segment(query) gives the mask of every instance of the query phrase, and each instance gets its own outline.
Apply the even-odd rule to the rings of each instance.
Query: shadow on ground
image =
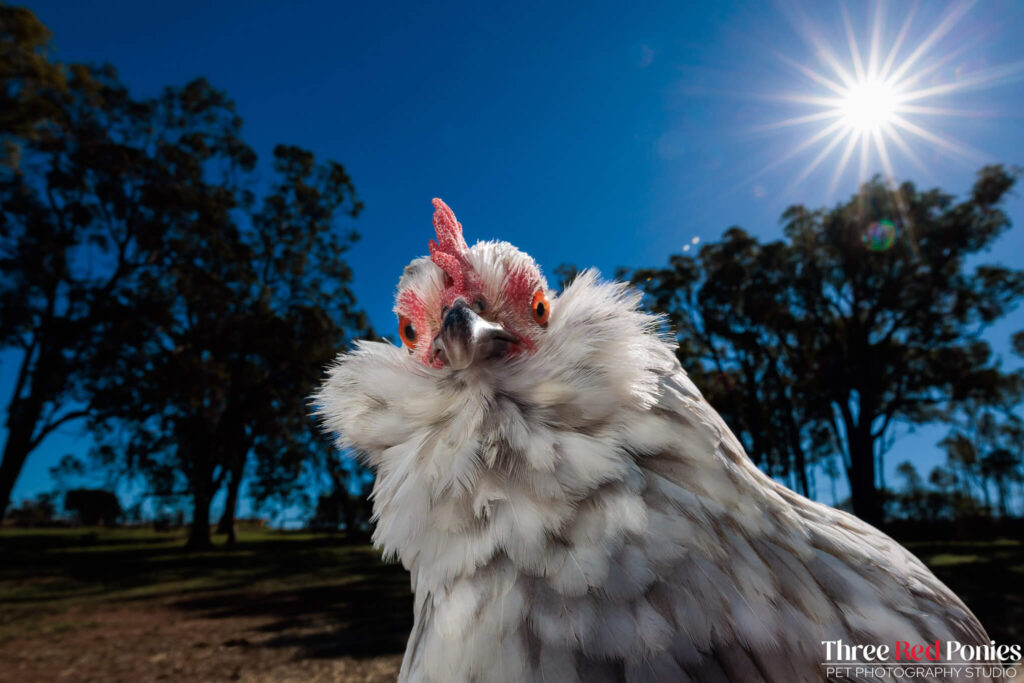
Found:
[[[219,547],[200,553],[185,553],[181,548],[183,536],[112,530],[0,534],[0,602],[7,617],[0,617],[0,639],[15,637],[32,618],[56,614],[66,609],[97,603],[126,605],[138,602],[142,610],[152,601],[181,612],[184,618],[219,619],[244,618],[254,629],[211,645],[244,648],[279,648],[297,651],[297,657],[371,657],[387,654],[401,654],[412,623],[412,603],[408,575],[399,565],[381,563],[378,553],[369,546],[346,544],[343,536],[262,532],[242,535],[234,548]]]
[[[160,610],[161,618],[188,623],[190,629],[207,628],[206,636],[192,630],[178,635],[253,659],[271,653],[289,660],[376,657],[401,654],[412,623],[412,604],[407,573],[398,565],[384,563],[370,546],[346,544],[341,536],[260,531],[241,534],[238,546],[197,553],[183,552],[183,534],[160,534],[139,530],[65,530],[44,532],[0,532],[0,646],[34,635],[40,638],[69,619],[62,614],[89,614],[90,609]],[[972,608],[997,643],[1024,643],[1024,547],[1017,541],[956,542],[952,541],[918,541],[907,545]]]
[[[1002,644],[1015,644],[1024,642],[1024,545],[1016,541],[996,541],[979,542],[915,542],[906,544],[922,561],[968,605],[988,631],[989,637]]]
[[[240,647],[275,647],[298,648],[304,657],[373,657],[385,654],[402,654],[412,623],[412,602],[406,579],[402,584],[381,581],[379,577],[361,577],[345,584],[259,593],[239,592],[192,598],[173,603],[175,607],[210,618],[264,617],[270,620],[257,629],[267,636],[255,642],[245,638],[223,644]]]

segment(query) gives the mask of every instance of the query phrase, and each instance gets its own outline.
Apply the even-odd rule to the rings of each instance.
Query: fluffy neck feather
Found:
[[[334,366],[319,399],[327,426],[340,435],[341,446],[362,451],[377,474],[373,495],[377,524],[374,541],[389,554],[399,556],[416,581],[434,587],[475,571],[501,550],[521,569],[544,571],[545,539],[560,535],[580,505],[596,488],[614,483],[636,491],[644,481],[629,452],[644,448],[642,431],[631,427],[658,399],[659,370],[674,363],[671,345],[657,334],[658,319],[638,310],[639,295],[622,284],[599,284],[593,271],[581,275],[554,303],[550,324],[534,353],[511,361],[454,372],[423,367],[405,352],[388,344],[365,343]],[[714,446],[700,449],[713,454]]]

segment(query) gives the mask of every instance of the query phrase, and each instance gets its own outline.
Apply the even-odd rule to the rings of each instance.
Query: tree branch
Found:
[[[87,409],[83,409],[69,412],[45,426],[34,439],[30,442],[30,450],[35,449],[47,435],[51,433],[59,426],[71,420],[88,416],[91,412]]]
[[[39,347],[34,336],[30,346],[25,349],[25,354],[18,372],[18,376],[9,406],[13,405],[19,400],[29,373],[28,369],[32,363],[32,358]]]

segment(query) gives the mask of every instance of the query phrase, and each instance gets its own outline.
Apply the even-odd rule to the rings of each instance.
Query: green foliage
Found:
[[[894,190],[875,178],[847,202],[826,210],[793,206],[782,215],[786,239],[763,244],[739,228],[729,229],[719,243],[704,245],[698,257],[672,255],[666,268],[635,271],[631,279],[642,288],[652,309],[665,314],[680,340],[679,358],[738,432],[755,460],[776,476],[795,471],[799,486],[808,465],[837,450],[843,456],[856,513],[874,523],[882,518],[875,482],[896,421],[916,424],[944,417],[977,388],[1002,376],[979,332],[1011,310],[1024,291],[1024,273],[995,265],[967,266],[967,259],[987,248],[1010,224],[999,205],[1017,176],[1000,165],[982,168],[970,196],[959,202],[939,190],[919,191],[909,182]],[[882,240],[878,231],[892,223],[895,235]]]
[[[1017,332],[1012,336],[1011,343],[1015,354],[1021,357],[1024,357],[1024,330]]]
[[[64,499],[64,509],[75,516],[82,524],[89,526],[95,526],[101,523],[106,526],[113,526],[122,514],[122,510],[119,499],[113,492],[100,489],[74,489],[67,492]]]
[[[972,512],[991,515],[993,511],[992,490],[994,486],[1000,519],[1007,518],[1011,512],[1012,486],[1024,483],[1024,420],[1014,412],[1024,396],[1024,370],[1006,373],[991,369],[976,374],[974,386],[960,387],[949,433],[939,444],[947,452],[947,468],[964,506]]]
[[[0,7],[0,38],[10,59],[4,90],[4,127],[1,131],[8,149],[17,148],[19,163],[0,166],[0,346],[22,352],[13,394],[7,410],[8,433],[0,466],[0,515],[7,506],[11,489],[28,454],[59,425],[87,414],[89,364],[84,358],[103,343],[102,331],[111,318],[110,302],[131,289],[135,278],[151,257],[151,246],[167,226],[159,202],[153,201],[163,183],[166,170],[158,162],[160,141],[153,136],[153,104],[133,102],[109,69],[45,64],[41,46],[46,32],[29,12]]]
[[[53,119],[59,119],[61,114],[60,95],[64,92],[66,77],[64,70],[47,59],[47,49],[51,34],[30,10],[0,4],[0,95],[0,165],[16,168],[20,161],[19,139],[38,139],[54,134],[56,127],[46,125]]]
[[[257,154],[242,140],[242,123],[230,99],[202,78],[149,99],[136,99],[120,84],[113,69],[42,63],[45,31],[29,12],[1,9],[3,50],[14,43],[22,57],[4,91],[17,113],[1,132],[19,146],[21,163],[0,168],[0,345],[22,349],[23,360],[7,419],[11,426],[0,470],[0,511],[28,454],[58,425],[87,415],[98,440],[101,461],[145,476],[158,496],[190,495],[195,503],[193,544],[208,545],[209,502],[223,482],[228,482],[231,515],[248,462],[255,459],[257,498],[286,497],[305,464],[328,450],[311,419],[306,401],[327,362],[355,336],[373,334],[350,289],[352,273],[343,256],[359,236],[341,222],[357,216],[362,207],[343,165],[282,144],[273,151],[273,179],[264,186],[256,177]],[[43,97],[51,109],[36,106]]]
[[[350,332],[369,333],[365,316],[354,309],[350,269],[341,257],[357,236],[337,232],[337,214],[357,215],[360,206],[351,183],[338,163],[317,164],[309,152],[281,145],[274,150],[275,182],[256,208],[252,197],[225,180],[238,176],[235,171],[210,178],[208,158],[190,166],[191,174],[178,187],[195,203],[177,206],[179,215],[164,234],[154,262],[133,298],[123,300],[117,337],[123,341],[103,363],[106,376],[100,380],[93,423],[103,436],[102,454],[108,462],[124,462],[130,469],[149,475],[154,486],[172,486],[180,474],[195,501],[193,545],[208,545],[208,503],[224,481],[229,481],[229,508],[232,514],[250,451],[257,460],[256,499],[286,495],[312,453],[321,445],[306,402],[325,365],[349,339]],[[226,149],[245,149],[234,130]],[[231,157],[217,161],[234,164]]]
[[[20,506],[11,510],[9,517],[16,525],[23,527],[53,526],[56,509],[52,494],[43,493],[38,495],[34,499],[22,501]]]

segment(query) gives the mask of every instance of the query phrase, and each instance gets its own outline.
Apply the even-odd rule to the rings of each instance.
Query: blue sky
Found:
[[[549,273],[561,262],[597,267],[610,277],[615,268],[659,265],[693,239],[714,240],[733,224],[767,240],[781,235],[777,219],[788,204],[830,205],[854,193],[859,175],[858,155],[837,175],[843,141],[815,168],[808,167],[835,136],[828,135],[794,155],[800,144],[827,126],[824,119],[790,127],[773,124],[822,111],[822,107],[783,98],[833,96],[798,64],[835,80],[823,57],[830,50],[847,70],[854,71],[841,4],[684,3],[572,4],[529,3],[475,4],[292,2],[191,2],[159,3],[40,1],[28,5],[54,32],[55,57],[64,61],[110,62],[138,95],[202,75],[231,94],[245,122],[245,136],[264,160],[278,141],[299,145],[346,165],[367,208],[354,224],[364,237],[351,253],[357,297],[379,332],[392,333],[391,295],[403,265],[427,250],[432,196],[442,196],[464,224],[467,240],[503,238],[532,254]],[[909,89],[953,87],[918,101],[919,105],[960,110],[960,115],[906,114],[906,120],[934,137],[929,140],[901,129],[916,162],[890,142],[891,171],[900,178],[962,194],[983,162],[1024,163],[1023,4],[994,0],[982,3],[847,3],[849,22],[865,62],[876,10],[880,10],[879,63],[895,45],[894,66],[919,53],[906,73],[922,75]],[[51,487],[47,470],[65,452],[85,454],[89,441],[77,426],[68,426],[31,455],[14,495],[17,500]],[[891,467],[910,456],[926,469],[941,458],[934,444],[944,431],[927,428],[899,441],[887,459]],[[989,259],[1024,268],[1024,227],[1013,228]],[[990,340],[1004,352],[1009,332],[1024,327],[1020,311],[994,329]],[[1020,189],[1007,208],[1015,222],[1024,222],[1024,203]],[[5,354],[0,389],[9,396],[12,357]],[[886,170],[874,152],[864,165],[868,174]],[[912,12],[904,38],[897,46],[899,31]]]

